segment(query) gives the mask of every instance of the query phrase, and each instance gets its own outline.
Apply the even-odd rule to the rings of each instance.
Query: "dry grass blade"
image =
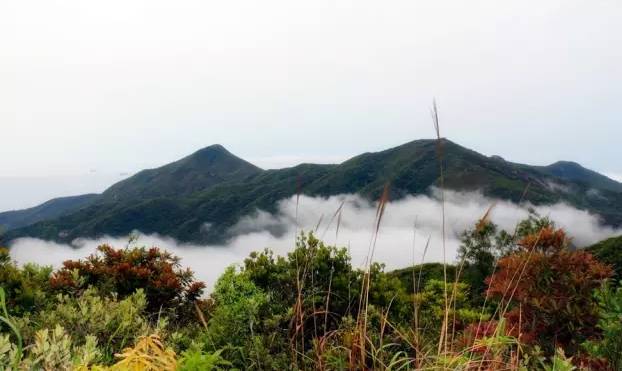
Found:
[[[314,233],[316,233],[316,235],[322,222],[324,218],[324,214],[321,214],[321,215],[318,221],[314,230]]]
[[[389,202],[390,187],[389,183],[386,183],[378,203],[374,225],[374,230],[366,258],[364,264],[364,271],[361,283],[361,293],[359,299],[359,303],[356,328],[357,330],[357,338],[353,347],[353,357],[357,358],[359,367],[365,369],[366,348],[367,336],[367,317],[369,298],[369,291],[371,280],[371,270],[378,234],[387,203]]]
[[[369,264],[371,265],[373,258],[375,250],[380,227],[389,198],[390,190],[390,184],[386,183],[381,197],[378,206],[376,215],[376,219],[374,233],[373,241],[371,251],[369,257]]]
[[[342,220],[343,208],[341,208],[338,215],[336,229],[335,238],[337,241],[338,237],[341,223]]]
[[[440,127],[436,100],[433,100],[432,112],[431,112],[437,140],[437,158],[439,166],[441,202],[441,209],[442,229],[441,227],[442,243],[444,288],[445,314],[439,338],[438,350],[438,354],[445,353],[447,350],[447,338],[449,316],[449,304],[447,278],[446,244],[445,225],[445,209],[444,176],[442,141],[440,133]]]
[[[531,183],[532,182],[528,182],[524,190],[518,203],[520,205],[522,203],[526,196],[530,187]]]
[[[337,219],[337,234],[339,229],[341,218],[341,213],[345,203],[344,199],[340,204],[336,211],[333,214],[322,235],[322,240],[323,240],[330,227],[335,219],[336,217]]]
[[[481,232],[486,226],[490,224],[490,216],[493,210],[497,203],[495,200],[487,210],[484,215],[480,218],[476,225],[476,231]]]
[[[194,303],[194,307],[196,311],[200,321],[203,326],[206,331],[208,327],[207,322],[204,315],[196,301]]]

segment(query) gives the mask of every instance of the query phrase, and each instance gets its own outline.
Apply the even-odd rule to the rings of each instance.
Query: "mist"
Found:
[[[443,244],[447,262],[455,261],[461,233],[475,224],[493,204],[491,220],[502,228],[512,232],[518,222],[528,216],[528,209],[532,208],[542,216],[548,216],[569,233],[575,245],[581,247],[614,235],[622,235],[622,230],[602,225],[598,216],[562,203],[547,206],[519,205],[506,201],[491,199],[478,192],[445,191],[445,244],[442,238],[442,209],[438,190],[433,190],[430,195],[411,196],[387,204],[379,233],[374,257],[374,261],[385,263],[387,269],[403,268],[414,263],[443,261]],[[241,264],[250,252],[269,248],[281,256],[293,249],[296,235],[302,231],[313,231],[328,244],[334,244],[349,248],[354,266],[361,266],[367,254],[373,232],[377,205],[356,195],[338,195],[326,198],[301,196],[297,203],[296,197],[281,200],[278,204],[278,211],[273,214],[260,210],[244,217],[229,231],[236,236],[224,245],[201,245],[182,243],[168,237],[155,234],[147,235],[137,232],[138,238],[133,244],[139,246],[155,246],[163,248],[182,258],[181,264],[194,270],[198,279],[205,281],[209,290],[226,267],[232,264]],[[14,241],[10,247],[10,254],[19,264],[34,263],[59,267],[65,260],[83,258],[94,252],[97,246],[106,243],[118,248],[128,246],[129,237],[106,237],[97,239],[75,239],[70,245],[30,238],[24,238]],[[332,218],[342,203],[344,204],[337,234],[337,218]],[[428,237],[431,241],[424,259],[423,254]]]

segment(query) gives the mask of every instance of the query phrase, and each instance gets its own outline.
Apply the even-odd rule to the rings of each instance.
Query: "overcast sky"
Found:
[[[622,4],[618,1],[364,1],[148,1],[20,0],[0,3],[0,210],[28,206],[54,196],[100,190],[131,172],[168,163],[209,144],[221,143],[232,152],[263,167],[280,167],[303,161],[336,162],[361,152],[380,150],[415,139],[434,136],[428,112],[433,96],[439,103],[443,136],[488,155],[498,154],[512,161],[543,165],[561,159],[572,160],[616,178],[622,174]]]

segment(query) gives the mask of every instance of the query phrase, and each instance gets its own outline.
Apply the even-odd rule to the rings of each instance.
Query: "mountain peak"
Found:
[[[586,169],[578,163],[571,161],[567,161],[561,160],[563,161],[557,161],[547,166],[548,168],[567,169]]]
[[[219,144],[213,144],[208,146],[207,146],[195,152],[195,153],[206,152],[219,152],[230,153],[223,145]]]
[[[227,159],[235,159],[246,162],[234,155],[230,152],[223,146],[219,144],[214,144],[209,146],[202,148],[184,158],[169,165],[176,164],[181,164],[186,163],[193,160],[206,161],[204,160],[213,161],[221,161]]]
[[[240,181],[263,171],[259,168],[234,155],[219,144],[214,144],[199,150],[175,162],[153,169],[144,170],[131,177],[112,186],[102,194],[102,200],[114,202],[125,199],[141,198],[145,199],[163,197],[187,195],[205,190],[213,186],[230,181]]]

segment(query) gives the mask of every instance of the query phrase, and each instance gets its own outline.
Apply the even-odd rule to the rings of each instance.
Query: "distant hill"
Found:
[[[442,152],[446,187],[455,190],[480,190],[486,195],[516,202],[524,200],[538,205],[562,201],[601,215],[604,222],[617,226],[622,225],[622,185],[595,172],[570,163],[558,163],[548,166],[532,166],[508,162],[497,156],[488,157],[445,139],[440,140],[418,140],[380,152],[363,154],[336,165],[303,164],[289,168],[274,170],[262,170],[247,162],[234,156],[220,145],[210,146],[174,163],[156,169],[146,170],[114,185],[84,207],[10,231],[3,237],[7,240],[23,236],[31,236],[68,242],[77,237],[94,237],[104,235],[123,236],[134,230],[167,235],[182,241],[205,243],[223,242],[229,237],[228,230],[243,216],[259,208],[275,212],[277,201],[301,193],[314,196],[328,196],[343,193],[357,193],[369,199],[377,199],[381,193],[385,183],[391,182],[391,199],[398,199],[410,194],[423,194],[439,184],[440,173],[437,158]]]
[[[53,199],[35,207],[21,210],[9,211],[0,213],[0,230],[3,228],[7,230],[23,227],[36,223],[43,220],[53,219],[78,210],[83,207],[90,204],[100,196],[96,194],[85,194],[87,195],[65,197]]]
[[[596,189],[604,189],[618,192],[622,192],[622,184],[608,177],[583,167],[578,163],[566,161],[558,161],[558,162],[542,168],[543,171],[556,177],[570,181],[579,182]]]

